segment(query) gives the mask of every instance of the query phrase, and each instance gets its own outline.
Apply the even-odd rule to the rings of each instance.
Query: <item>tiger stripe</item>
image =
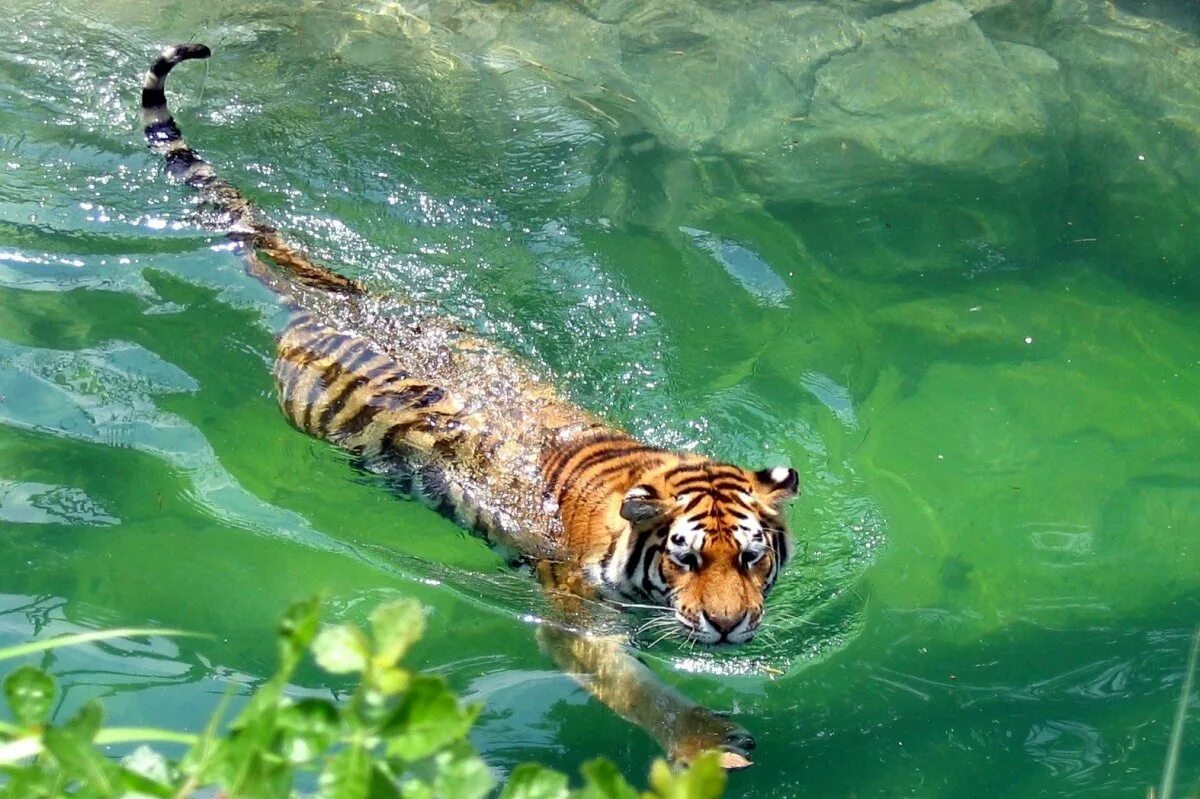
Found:
[[[557,498],[562,487],[568,483],[590,457],[611,454],[614,445],[621,444],[627,448],[631,444],[638,449],[648,449],[644,445],[638,444],[630,437],[622,433],[601,433],[576,444],[565,446],[558,452],[552,454],[546,477],[548,491]]]
[[[561,504],[566,492],[627,469],[636,455],[643,455],[656,452],[653,448],[636,443],[622,446],[616,446],[601,444],[594,445],[585,450],[585,455],[577,461],[573,459],[568,461],[558,475],[556,481],[548,484],[548,488]]]

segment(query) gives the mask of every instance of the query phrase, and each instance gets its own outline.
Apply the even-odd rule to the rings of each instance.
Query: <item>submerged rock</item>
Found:
[[[570,3],[488,3],[453,0],[435,4],[359,6],[355,13],[371,28],[387,17],[392,34],[407,37],[406,53],[425,47],[448,74],[477,73],[518,120],[544,113],[551,105],[572,110],[577,131],[606,142],[601,169],[583,179],[598,213],[660,228],[696,227],[729,205],[767,203],[778,216],[797,227],[814,252],[831,252],[838,268],[876,277],[927,271],[971,271],[984,252],[1018,265],[1058,244],[1068,257],[1100,255],[1116,271],[1160,286],[1200,291],[1200,274],[1187,259],[1200,177],[1200,47],[1186,10],[1146,18],[1111,0],[842,0],[826,3],[576,0]],[[858,235],[824,242],[823,226],[850,217],[864,221]],[[353,58],[353,36],[342,54]]]
[[[1053,109],[1061,103],[1061,91],[1055,84],[1056,65],[1047,55],[994,46],[979,29],[969,11],[951,0],[934,1],[863,22],[861,46],[832,58],[817,70],[807,119],[797,139],[790,177],[798,184],[786,193],[819,200],[831,185],[853,192],[905,191],[904,182],[922,170],[937,169],[959,176],[1008,183],[1021,180],[1030,165],[1042,166],[1056,155],[1050,142],[1057,136],[1060,119]],[[828,154],[822,160],[803,158],[803,152]],[[848,176],[844,171],[846,164],[855,167]],[[872,179],[863,183],[863,171]],[[810,161],[806,174],[799,170]]]
[[[1070,69],[1068,86],[1078,124],[1072,153],[1075,178],[1064,197],[1074,225],[1066,243],[1087,246],[1116,272],[1163,289],[1194,294],[1200,289],[1200,274],[1194,257],[1200,175],[1200,40],[1165,23],[1125,13],[1107,2],[1059,0],[1044,46]]]

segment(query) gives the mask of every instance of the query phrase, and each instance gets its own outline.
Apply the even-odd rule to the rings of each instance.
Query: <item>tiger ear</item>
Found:
[[[639,485],[630,489],[623,498],[619,514],[628,521],[636,525],[646,524],[665,515],[668,509],[668,503],[660,498],[657,491],[649,485]]]
[[[799,476],[796,470],[791,468],[781,466],[755,472],[755,477],[760,495],[767,505],[778,510],[799,494]]]

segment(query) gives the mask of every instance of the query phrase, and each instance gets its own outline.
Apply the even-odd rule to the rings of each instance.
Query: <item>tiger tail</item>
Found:
[[[185,140],[167,105],[165,90],[165,79],[177,65],[188,60],[210,58],[211,52],[207,46],[197,43],[184,43],[165,48],[146,73],[141,94],[141,104],[145,138],[150,149],[164,158],[168,174],[197,191],[205,204],[216,211],[227,237],[243,246],[250,259],[251,273],[277,291],[282,288],[277,274],[265,268],[258,256],[263,255],[290,280],[310,288],[341,295],[364,295],[366,291],[359,283],[313,261],[283,239],[277,230],[259,219],[252,204],[243,193],[220,176]]]

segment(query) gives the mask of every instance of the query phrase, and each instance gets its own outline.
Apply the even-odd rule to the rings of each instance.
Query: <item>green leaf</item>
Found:
[[[280,753],[277,720],[280,710],[280,697],[285,684],[286,664],[280,664],[280,670],[257,690],[235,718],[226,737],[217,739],[215,747],[203,754],[207,757],[205,777],[222,785],[230,796],[263,797],[285,795],[283,788],[290,784],[290,765]]]
[[[394,666],[406,655],[412,644],[422,636],[424,629],[424,614],[420,603],[411,599],[401,599],[382,604],[371,613],[369,618],[376,647],[375,664],[380,667]]]
[[[687,768],[674,773],[664,760],[658,759],[652,765],[650,776],[651,792],[643,796],[652,799],[719,799],[723,794],[726,781],[726,772],[721,768],[718,753],[709,752],[700,756]]]
[[[114,783],[118,770],[114,764],[105,758],[95,749],[90,740],[78,731],[63,727],[57,728],[51,727],[44,730],[43,739],[45,748],[63,767],[65,771],[80,780],[102,796],[115,794]]]
[[[278,629],[283,662],[286,666],[297,661],[308,648],[318,629],[322,602],[319,597],[314,596],[291,604],[282,616]]]
[[[457,799],[483,799],[491,790],[495,783],[495,779],[485,763],[464,744],[461,751],[447,751],[438,754],[435,760],[436,774],[433,786],[436,796]]]
[[[281,752],[291,763],[306,763],[324,754],[337,738],[339,733],[339,719],[337,709],[327,700],[309,698],[280,709],[277,722],[283,737]]]
[[[406,781],[402,784],[400,794],[403,799],[434,799],[439,796],[429,784],[421,780],[414,779]],[[453,794],[443,794],[442,797],[454,797],[454,799],[459,799]]]
[[[280,741],[277,725],[278,708],[273,705],[248,718],[239,715],[237,722],[242,726],[231,730],[225,739],[220,739],[212,757],[210,772],[231,796],[264,797],[286,795],[285,787],[291,784],[291,765],[279,751]],[[251,701],[253,702],[270,689],[265,685]]]
[[[218,758],[223,754],[223,741],[219,735],[219,729],[233,695],[234,687],[230,684],[208,720],[202,733],[198,736],[193,736],[188,750],[179,763],[180,770],[191,778],[203,784],[212,782],[215,776]]]
[[[279,624],[280,663],[275,673],[253,693],[230,725],[230,733],[223,738],[215,738],[215,721],[185,758],[183,768],[191,777],[220,784],[231,796],[285,796],[291,783],[291,765],[280,751],[281,739],[277,725],[284,691],[305,650],[315,635],[319,619],[320,602],[316,597],[291,604]]]
[[[102,725],[104,714],[103,705],[97,700],[93,699],[83,705],[76,714],[63,727],[78,735],[84,740],[91,742],[95,739]]]
[[[400,705],[383,726],[382,733],[386,741],[388,754],[409,761],[420,760],[465,737],[478,712],[478,708],[463,708],[441,678],[418,674],[413,680]]]
[[[519,766],[513,771],[501,794],[499,799],[566,799],[568,795],[568,782],[566,776],[536,764],[528,763]]]
[[[118,790],[117,783],[122,781],[122,769],[100,754],[93,743],[103,722],[103,709],[99,701],[93,700],[84,704],[70,720],[58,728],[50,727],[43,734],[43,746],[63,767],[64,771],[76,778],[84,780],[87,785],[101,795],[116,795],[123,792]]]
[[[369,799],[400,799],[401,794],[395,782],[383,769],[379,764],[374,764],[371,770],[371,778],[368,795]],[[458,797],[446,797],[446,799],[458,799]]]
[[[177,791],[173,785],[162,783],[131,770],[121,769],[117,774],[116,796],[122,799],[144,799],[144,797],[158,797],[162,799],[175,799]]]
[[[366,671],[370,656],[370,645],[364,633],[353,625],[343,624],[326,627],[318,634],[312,645],[313,654],[317,664],[330,673],[341,674]]]
[[[319,791],[318,796],[322,799],[361,799],[365,797],[370,783],[370,762],[362,745],[351,745],[328,760],[319,780]]]
[[[370,673],[370,686],[385,698],[394,696],[407,690],[412,681],[412,674],[405,669],[394,667],[376,667]]]
[[[319,798],[324,799],[398,799],[400,793],[391,778],[373,763],[371,751],[359,740],[354,740],[344,749],[329,759],[319,779]]]
[[[585,763],[581,768],[585,781],[584,787],[578,793],[579,799],[638,799],[638,793],[624,778],[614,764],[607,760],[597,759]]]
[[[227,732],[221,734],[221,707],[200,736],[153,729],[103,728],[103,708],[95,701],[84,706],[64,725],[44,729],[56,692],[53,679],[30,665],[15,670],[4,681],[4,692],[17,724],[0,721],[0,799],[59,799],[67,795],[90,799],[133,796],[178,797],[196,788],[256,799],[292,796],[295,789],[295,766],[320,762],[319,795],[327,799],[483,799],[493,793],[496,780],[465,737],[479,710],[461,705],[440,677],[411,673],[397,665],[421,633],[425,622],[420,605],[412,601],[389,602],[371,614],[373,642],[351,625],[339,625],[317,633],[319,602],[310,600],[292,605],[280,626],[282,661],[277,672],[252,693]],[[610,763],[595,761],[583,765],[584,788],[571,794],[566,776],[535,765],[518,767],[502,791],[500,799],[640,799]],[[345,710],[325,699],[288,700],[289,678],[310,646],[321,666],[336,673],[363,671],[362,682]],[[716,799],[726,780],[717,760],[708,755],[686,771],[673,774],[664,762],[655,763],[650,791],[642,799]],[[96,748],[111,742],[166,741],[193,745],[179,767],[156,755],[151,770],[128,758],[117,765]],[[36,643],[42,649],[115,635],[91,633]]]
[[[55,685],[52,678],[36,667],[24,665],[11,672],[4,681],[4,692],[10,709],[15,719],[24,727],[35,727],[45,723],[55,694]]]
[[[63,777],[56,770],[32,767],[20,768],[0,767],[0,795],[8,799],[28,799],[32,797],[50,797],[57,799],[61,796]]]
[[[292,771],[289,764],[271,747],[271,735],[274,731],[273,725],[259,721],[251,729],[237,731],[222,743],[217,752],[216,768],[219,776],[218,781],[229,796],[262,798],[288,796],[292,780]]]

